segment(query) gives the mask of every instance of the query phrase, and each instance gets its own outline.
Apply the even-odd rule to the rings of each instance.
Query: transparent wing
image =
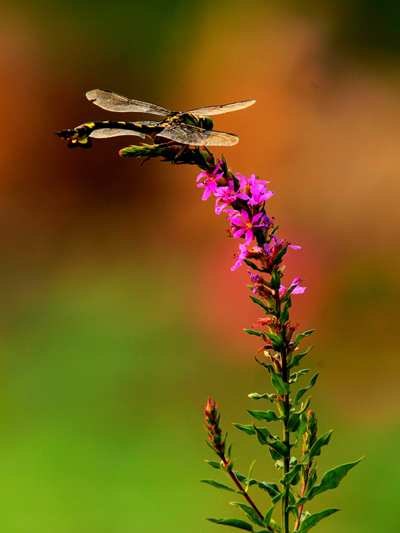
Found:
[[[95,89],[87,92],[86,95],[87,99],[103,109],[116,112],[139,112],[153,114],[163,116],[170,114],[170,110],[160,106],[151,103],[143,102],[125,97],[111,91],[99,89]]]
[[[88,135],[92,138],[108,138],[120,136],[137,136],[145,140],[146,136],[142,133],[128,130],[113,128],[106,128],[102,129],[95,130]]]
[[[154,137],[157,139],[164,138],[172,140],[182,144],[198,146],[229,146],[237,144],[239,141],[239,137],[233,134],[211,130],[207,130],[186,124],[183,123],[179,124],[171,124]]]
[[[226,113],[246,108],[254,104],[257,100],[246,100],[248,101],[243,101],[229,104],[199,108],[187,111],[186,113],[197,115],[203,115],[208,116]]]

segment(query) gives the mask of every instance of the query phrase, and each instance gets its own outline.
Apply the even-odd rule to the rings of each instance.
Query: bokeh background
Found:
[[[178,110],[254,98],[258,104],[246,110],[216,117],[216,129],[235,132],[242,138],[238,146],[224,150],[230,166],[246,175],[255,173],[270,181],[275,194],[267,205],[280,224],[282,236],[303,247],[288,258],[288,278],[303,276],[308,291],[295,299],[293,315],[304,330],[316,327],[308,365],[322,373],[312,396],[321,433],[335,427],[333,440],[320,459],[320,472],[365,455],[366,459],[339,486],[311,503],[311,511],[336,506],[343,510],[318,526],[324,533],[399,532],[399,407],[398,304],[400,293],[399,269],[400,77],[400,4],[394,0],[210,2],[153,0],[15,1],[0,3],[0,297],[0,530],[4,533],[81,533],[174,532],[206,533],[220,530],[203,518],[235,516],[229,494],[198,483],[201,478],[222,479],[202,461],[213,458],[205,443],[201,406],[209,395],[220,403],[223,426],[229,430],[238,470],[246,471],[252,459],[257,458],[255,476],[273,482],[279,478],[265,449],[232,427],[231,422],[250,423],[246,409],[259,408],[246,395],[267,390],[269,378],[252,359],[260,345],[242,332],[260,316],[248,297],[246,270],[230,271],[238,242],[226,237],[226,220],[215,216],[211,200],[203,204],[193,168],[119,158],[117,150],[134,142],[132,137],[95,141],[92,150],[71,150],[52,132],[111,116],[85,100],[85,91],[99,87]],[[255,498],[263,509],[269,509],[269,499],[262,493]]]

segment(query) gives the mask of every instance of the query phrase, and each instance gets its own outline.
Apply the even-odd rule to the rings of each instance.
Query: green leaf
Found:
[[[256,460],[254,460],[251,464],[249,468],[248,479],[250,482],[251,480],[251,476]],[[250,485],[249,483],[246,483],[246,492],[247,492]]]
[[[280,276],[278,271],[276,267],[274,267],[274,268],[271,275],[271,282],[270,280],[271,285],[271,289],[275,290],[275,291],[279,290],[280,286]],[[274,260],[275,262],[276,260],[276,265],[278,262],[275,257]]]
[[[221,489],[226,490],[230,492],[237,492],[236,490],[226,485],[220,483],[213,480],[201,480],[200,482],[208,484],[218,489]]]
[[[236,423],[233,423],[234,426],[238,429],[244,432],[249,435],[253,435],[257,433],[256,432],[253,426],[254,425],[244,425]]]
[[[281,478],[280,483],[284,485],[289,485],[295,477],[302,467],[302,465],[301,464],[297,464],[290,472],[287,473]]]
[[[296,435],[297,441],[303,436],[307,428],[307,423],[306,414],[305,416],[303,412],[302,415],[300,418],[299,426],[297,427],[295,435]]]
[[[250,299],[264,310],[266,314],[271,314],[271,311],[273,311],[273,309],[264,304],[261,300],[255,297],[250,295]]]
[[[264,338],[263,337],[263,333],[261,332],[256,331],[249,329],[244,328],[244,331],[250,335],[252,335],[260,337]]]
[[[237,471],[233,471],[233,472],[241,483],[245,483],[246,484],[248,480],[247,479],[244,475]]]
[[[281,315],[279,319],[279,324],[284,324],[288,319],[289,321],[289,309],[291,308],[292,304],[292,302],[290,298],[289,298],[285,304],[282,309]]]
[[[269,526],[273,529],[274,533],[281,533],[281,527],[272,519],[271,518]]]
[[[221,466],[220,462],[206,460],[204,461],[212,467],[216,469],[220,469],[221,467]]]
[[[267,439],[269,436],[270,435],[265,435],[261,430],[261,428],[257,428],[253,423],[253,427],[256,433],[258,441],[259,441],[261,445],[267,445],[268,443]]]
[[[276,496],[281,493],[281,492],[277,484],[268,482],[257,482],[258,487],[262,490],[268,492],[269,496],[272,498]]]
[[[279,395],[290,394],[290,387],[288,383],[284,382],[283,381],[281,375],[278,374],[274,372],[275,373],[271,373],[271,380],[273,385],[276,389],[277,390]]]
[[[309,373],[310,369],[303,369],[299,371],[292,374],[291,374],[290,378],[289,383],[293,383],[297,382],[298,378]]]
[[[265,516],[264,519],[264,525],[269,526],[269,525],[275,506],[273,505],[268,511]]]
[[[287,425],[287,429],[292,432],[292,431],[296,431],[299,423],[299,421],[301,414],[295,412],[290,415]]]
[[[274,505],[279,502],[282,498],[283,497],[283,493],[279,493],[281,494],[275,496],[272,500],[272,502]]]
[[[272,333],[266,333],[266,335],[271,341],[274,344],[281,350],[285,349],[285,344],[283,340],[278,336]]]
[[[296,395],[295,402],[296,405],[298,405],[302,396],[306,393],[305,392],[314,386],[317,380],[319,374],[318,373],[314,375],[310,382],[308,386],[304,388],[299,390]]]
[[[285,444],[280,441],[273,441],[267,443],[269,447],[273,449],[275,451],[283,458],[289,458],[289,451]]]
[[[340,510],[338,509],[328,509],[319,513],[313,514],[304,519],[301,523],[300,530],[299,528],[298,533],[306,533],[320,521],[324,518],[333,514]]]
[[[254,531],[252,526],[248,523],[242,520],[231,518],[221,519],[205,518],[210,522],[222,525],[225,525],[238,528],[241,529],[252,532]]]
[[[288,366],[289,369],[299,365],[300,360],[307,355],[309,351],[313,348],[313,345],[309,346],[306,351],[302,353],[296,354],[293,358],[291,362]]]
[[[364,458],[360,458],[360,459],[354,462],[341,465],[330,470],[325,473],[322,478],[320,484],[315,485],[308,496],[308,500],[309,500],[320,494],[324,492],[338,487],[341,481],[353,467],[354,467]]]
[[[258,360],[257,357],[254,357],[254,358],[258,364],[259,364],[265,368],[271,373],[275,372],[274,371],[274,369],[272,365]]]
[[[287,252],[288,250],[288,245],[286,245],[276,256],[274,259],[275,264],[278,264],[282,259]]]
[[[262,420],[266,420],[267,422],[274,421],[284,420],[286,418],[283,416],[278,417],[274,411],[270,410],[266,411],[254,410],[248,410],[248,413],[252,416],[257,420],[261,421]]]
[[[325,434],[318,438],[311,448],[308,454],[310,458],[314,457],[315,456],[319,456],[321,452],[321,447],[324,446],[328,445],[330,439],[333,432],[333,430],[330,430]]]
[[[266,393],[261,395],[257,393],[252,393],[247,396],[251,398],[252,399],[256,400],[263,399],[267,399],[271,402],[274,403],[276,399],[276,395]]]
[[[265,270],[259,268],[256,264],[248,260],[244,259],[245,264],[251,268],[257,271],[262,272]]]
[[[276,234],[277,230],[278,232],[279,226],[278,224],[271,232],[270,234],[272,234],[270,235]]]
[[[303,333],[304,334],[299,334],[297,335],[293,344],[295,346],[297,346],[303,338],[304,338],[311,335],[315,330],[309,330]]]
[[[238,502],[230,502],[230,506],[231,505],[238,507],[245,513],[249,520],[256,524],[257,525],[262,527],[264,526],[264,522],[263,521],[258,515],[253,508],[246,504]]]

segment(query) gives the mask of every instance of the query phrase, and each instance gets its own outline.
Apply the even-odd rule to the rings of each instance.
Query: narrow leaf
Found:
[[[255,297],[250,295],[250,299],[264,310],[266,314],[271,314],[272,309],[266,305],[259,299]]]
[[[257,271],[262,272],[265,270],[259,268],[256,264],[248,260],[244,259],[245,264],[251,268]]]
[[[295,345],[293,346],[297,346],[303,338],[304,338],[311,335],[315,330],[309,330],[303,333],[304,334],[299,334],[297,335],[293,344]]]
[[[251,476],[256,460],[254,460],[251,464],[249,468],[248,479],[249,480],[251,480]],[[250,485],[249,486],[249,482],[248,484],[247,482],[246,493],[248,489]]]
[[[281,533],[281,527],[272,519],[271,518],[269,526],[274,532],[275,533]]]
[[[301,524],[300,528],[297,533],[306,533],[320,521],[324,518],[333,514],[340,510],[338,509],[328,509],[319,513],[313,514],[304,519]]]
[[[264,522],[263,521],[254,510],[253,508],[246,504],[239,502],[230,502],[230,504],[239,508],[245,513],[249,520],[256,524],[257,525],[262,527],[264,526]]]
[[[257,484],[259,488],[267,492],[270,496],[272,498],[276,496],[281,493],[281,492],[277,484],[268,482],[258,482]]]
[[[248,410],[248,413],[252,416],[257,420],[261,421],[262,420],[266,420],[267,422],[274,421],[284,420],[285,417],[283,416],[278,417],[274,411],[270,410],[266,411],[254,410]]]
[[[275,373],[271,373],[271,380],[273,385],[277,390],[279,395],[289,394],[290,392],[290,387],[288,383],[284,382],[283,382],[282,378],[279,374]]]
[[[205,460],[205,462],[211,466],[212,467],[216,469],[220,469],[221,467],[221,466],[220,462],[214,461]]]
[[[273,449],[275,451],[283,458],[289,458],[289,451],[285,444],[280,441],[273,441],[267,443],[269,447]]]
[[[338,487],[341,481],[353,467],[354,467],[364,458],[360,458],[360,459],[354,462],[341,465],[330,470],[325,473],[322,478],[320,484],[314,486],[308,498],[309,500],[318,495],[328,490],[333,489]]]
[[[266,333],[266,336],[281,349],[285,349],[285,345],[282,339],[278,336],[272,333]]]
[[[264,519],[264,525],[269,526],[269,525],[275,506],[273,505],[268,511],[265,516]]]
[[[254,427],[251,425],[244,425],[236,423],[233,423],[234,426],[238,429],[244,432],[249,435],[253,435],[256,433]]]
[[[296,395],[295,402],[296,405],[298,405],[302,396],[306,393],[305,392],[314,386],[317,380],[319,374],[318,373],[314,375],[310,382],[308,386],[304,388],[299,390]]]
[[[325,434],[318,438],[311,448],[309,454],[310,458],[320,455],[322,446],[326,446],[329,442],[333,431],[332,429]]]
[[[313,345],[310,345],[305,352],[294,355],[294,356],[292,360],[288,366],[289,369],[299,365],[300,360],[307,355],[309,351],[313,348]]]
[[[221,519],[205,518],[209,521],[213,523],[234,527],[248,531],[253,532],[253,527],[248,523],[242,520],[231,518]]]
[[[208,484],[216,488],[226,490],[230,492],[237,492],[236,490],[226,485],[220,483],[213,480],[201,480],[200,482]]]
[[[257,357],[254,357],[254,358],[258,364],[259,364],[265,368],[272,374],[274,371],[274,370],[271,364],[266,363],[258,360]]]
[[[284,485],[289,485],[295,477],[302,467],[302,465],[301,464],[297,464],[290,472],[287,473],[281,478],[280,483]]]
[[[259,337],[263,337],[263,334],[260,332],[253,330],[244,328],[244,331],[250,335],[258,336]]]
[[[291,374],[290,378],[289,383],[293,383],[297,382],[298,378],[309,373],[310,369],[303,369],[299,371],[292,374]]]
[[[274,403],[276,399],[276,395],[266,393],[261,395],[257,393],[252,393],[247,396],[251,398],[252,399],[256,400],[263,399],[267,399],[273,403]]]

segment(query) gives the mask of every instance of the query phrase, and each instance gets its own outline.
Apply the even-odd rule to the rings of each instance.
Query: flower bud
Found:
[[[315,414],[313,410],[309,410],[306,415],[307,423],[306,431],[303,436],[303,444],[302,451],[305,456],[308,453],[313,445],[317,439],[317,420]]]

